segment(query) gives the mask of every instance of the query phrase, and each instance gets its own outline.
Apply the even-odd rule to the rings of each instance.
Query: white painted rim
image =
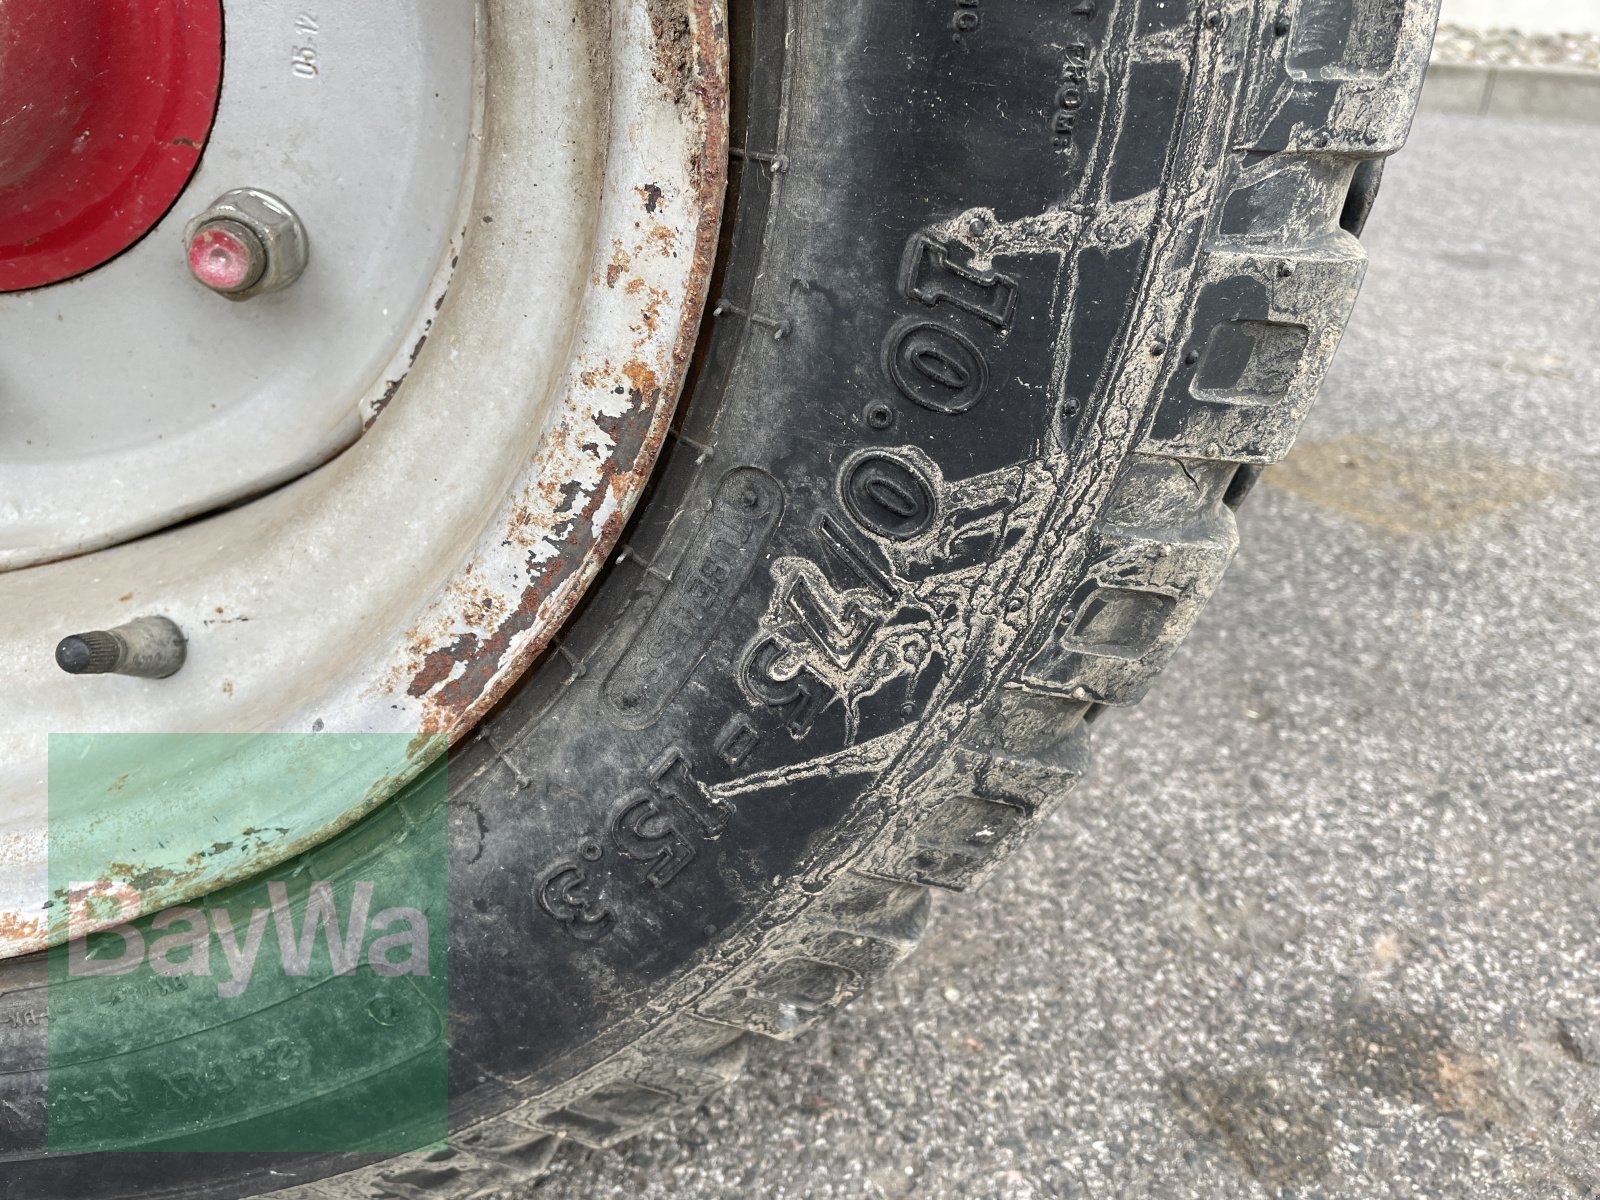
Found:
[[[454,277],[403,384],[365,436],[328,464],[240,508],[91,554],[0,574],[0,654],[14,667],[0,760],[0,956],[35,951],[64,932],[46,921],[47,741],[50,732],[388,732],[414,735],[407,773],[472,725],[532,662],[600,568],[647,479],[697,337],[716,241],[726,167],[726,49],[720,3],[575,0],[483,0],[478,62],[485,84],[474,189],[453,245]],[[102,873],[111,882],[160,867],[163,881],[142,890],[147,912],[251,875],[323,839],[382,801],[383,792],[352,788],[337,795],[287,795],[271,822],[285,832],[270,845],[208,829],[187,839],[235,847],[199,858],[181,836],[149,860]],[[168,680],[67,676],[53,665],[53,646],[63,635],[151,613],[171,617],[188,635],[188,663]],[[99,819],[133,829],[151,814],[109,805]]]
[[[198,169],[180,199],[147,236],[110,263],[68,282],[0,296],[0,324],[7,350],[0,358],[0,571],[96,550],[264,492],[327,461],[357,439],[410,357],[449,282],[451,257],[470,199],[483,97],[475,50],[476,0],[350,0],[312,17],[300,0],[236,0],[227,9],[224,79],[214,124]],[[184,227],[217,197],[245,185],[281,195],[312,231],[314,254],[302,278],[281,294],[232,303],[189,276]]]

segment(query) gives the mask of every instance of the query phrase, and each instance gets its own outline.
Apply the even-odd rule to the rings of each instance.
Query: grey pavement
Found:
[[[1593,0],[1448,0],[1442,0],[1441,21],[1475,29],[1513,29],[1527,33],[1600,32],[1600,5]]]
[[[1600,128],[1425,114],[1390,173],[1369,237],[1373,263],[1362,303],[1325,394],[1289,464],[1270,473],[1240,516],[1245,549],[1201,626],[1143,707],[1099,723],[1096,773],[1000,878],[979,895],[944,903],[927,945],[890,980],[806,1043],[757,1048],[749,1077],[690,1118],[613,1154],[564,1153],[540,1197],[1079,1197],[1222,1198],[1589,1197],[1600,1195],[1600,446]]]

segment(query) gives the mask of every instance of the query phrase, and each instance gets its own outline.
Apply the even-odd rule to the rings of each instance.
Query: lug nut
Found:
[[[291,208],[279,198],[260,189],[246,188],[226,192],[187,225],[185,232],[189,270],[197,281],[229,299],[241,300],[286,288],[300,276],[308,262],[309,242],[303,224]]]
[[[186,656],[186,640],[180,628],[164,616],[145,616],[108,630],[91,631],[66,637],[56,647],[55,655],[58,665],[69,674],[117,674],[156,679],[172,675],[183,666]]]

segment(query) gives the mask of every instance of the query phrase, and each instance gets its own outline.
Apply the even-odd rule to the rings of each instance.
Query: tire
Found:
[[[1436,5],[1430,0],[944,0],[756,0],[733,4],[735,187],[708,321],[679,424],[618,554],[552,651],[449,761],[451,1140],[448,1150],[410,1156],[125,1154],[45,1157],[41,1072],[0,1074],[1,1191],[18,1197],[177,1195],[481,1196],[536,1177],[562,1139],[605,1148],[703,1099],[737,1075],[748,1037],[797,1038],[909,954],[923,932],[931,893],[977,887],[1079,782],[1095,717],[1139,700],[1197,617],[1237,546],[1233,513],[1263,466],[1285,454],[1331,360],[1365,268],[1358,240],[1384,157],[1401,147],[1423,75]],[[42,1032],[22,1015],[41,967],[21,960],[0,973],[0,1055],[38,1065]],[[406,794],[315,854],[349,863],[384,854],[420,799]]]

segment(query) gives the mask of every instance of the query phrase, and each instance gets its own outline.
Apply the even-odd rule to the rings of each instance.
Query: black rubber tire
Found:
[[[5,1196],[248,1195],[321,1180],[301,1194],[469,1197],[512,1188],[541,1171],[561,1137],[603,1148],[704,1097],[738,1074],[747,1035],[791,1039],[819,1022],[912,950],[922,932],[931,889],[973,888],[1069,793],[1085,768],[1088,718],[1139,699],[1195,619],[1236,547],[1232,511],[1262,466],[1285,454],[1334,352],[1364,268],[1355,232],[1369,210],[1381,159],[1401,146],[1426,64],[1435,0],[754,0],[734,3],[728,30],[736,68],[734,196],[710,320],[681,424],[618,556],[542,666],[451,758],[451,1149],[407,1158],[162,1154],[45,1157],[36,962],[6,964],[0,982],[0,1129]],[[403,797],[318,854],[378,855],[412,798]]]

